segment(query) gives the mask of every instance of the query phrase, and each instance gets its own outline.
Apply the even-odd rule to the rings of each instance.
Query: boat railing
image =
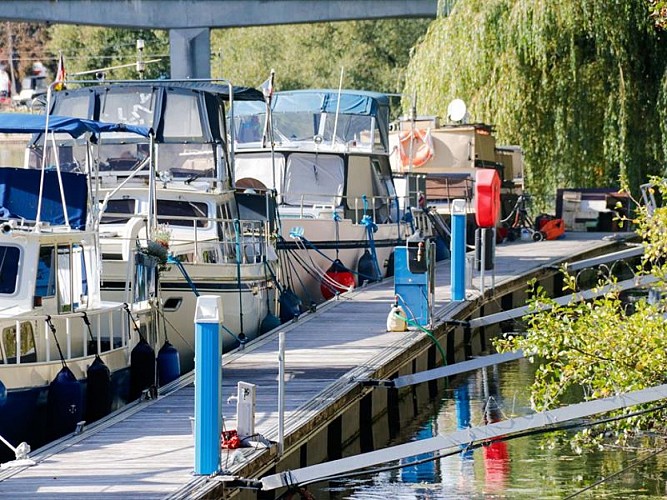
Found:
[[[290,218],[313,219],[332,219],[335,212],[342,218],[350,218],[355,223],[360,223],[365,215],[369,215],[375,223],[394,223],[400,220],[400,207],[405,206],[405,202],[409,202],[410,196],[391,196],[385,195],[353,197],[343,197],[340,205],[325,202],[319,203],[312,201],[319,197],[325,200],[329,200],[342,197],[339,195],[328,195],[321,193],[299,193],[299,204],[289,203],[283,203],[279,205],[281,217]]]
[[[175,215],[164,216],[160,215],[157,220],[163,231],[169,235],[168,248],[169,252],[183,263],[228,263],[251,264],[263,262],[270,232],[267,221],[206,217],[179,216]],[[113,251],[109,250],[112,243],[120,243],[123,248],[136,247],[137,243],[141,246],[141,240],[145,235],[146,216],[141,216],[107,212],[105,216],[117,222],[124,219],[126,225],[136,225],[139,220],[144,231],[125,231],[109,234],[106,230],[106,224],[102,224],[101,232],[103,253],[107,259]],[[127,261],[127,256],[124,249],[122,258]]]
[[[58,359],[60,350],[65,361],[95,354],[101,354],[128,346],[130,338],[130,319],[124,303],[85,311],[75,311],[71,313],[51,315],[42,312],[33,314],[22,314],[20,318],[15,320],[16,338],[16,354],[23,352],[22,346],[30,344],[32,340],[23,336],[32,336],[36,334],[30,329],[23,330],[22,325],[28,322],[35,322],[42,321],[46,323],[44,331],[44,359],[39,361],[49,362]],[[6,362],[14,361],[8,364],[22,364],[22,355],[18,355],[12,358],[7,358]],[[90,329],[87,324],[87,320],[90,324]]]

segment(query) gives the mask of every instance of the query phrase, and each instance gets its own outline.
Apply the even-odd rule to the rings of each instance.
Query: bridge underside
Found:
[[[322,22],[360,19],[401,18],[427,18],[437,16],[438,0],[329,0],[325,1],[317,0],[141,0],[70,0],[64,1],[42,0],[22,0],[21,2],[11,1],[0,1],[0,19],[12,21],[41,22],[59,24],[93,25],[135,29],[170,29],[170,53],[172,78],[210,78],[210,28],[217,28]],[[451,0],[442,3],[449,6]]]

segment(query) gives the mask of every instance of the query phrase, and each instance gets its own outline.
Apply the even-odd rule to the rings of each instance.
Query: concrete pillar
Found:
[[[211,74],[210,63],[210,28],[194,28],[192,29],[172,29],[169,31],[170,45],[170,53],[171,79],[203,79],[210,78]]]

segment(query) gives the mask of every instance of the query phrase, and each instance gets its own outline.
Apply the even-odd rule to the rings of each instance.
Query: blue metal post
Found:
[[[454,301],[460,301],[465,299],[465,278],[466,256],[466,215],[465,200],[454,200],[452,204],[452,211],[451,246],[450,250],[451,256],[451,299]]]
[[[221,442],[222,420],[221,404],[222,398],[222,372],[221,368],[222,338],[220,327],[223,320],[222,313],[222,300],[220,296],[209,296],[198,296],[195,317],[195,420],[194,424],[195,446],[195,456],[194,473],[200,475],[209,475],[219,470],[221,457]]]

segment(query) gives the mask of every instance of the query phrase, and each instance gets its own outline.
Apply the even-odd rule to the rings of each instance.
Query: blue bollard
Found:
[[[465,278],[466,256],[466,215],[465,200],[461,200],[457,199],[452,201],[452,208],[451,217],[452,221],[451,234],[451,299],[454,301],[460,301],[465,299]]]
[[[198,475],[209,475],[220,470],[221,449],[222,414],[221,410],[222,392],[222,373],[221,369],[222,339],[220,328],[223,318],[221,296],[198,296],[195,317],[195,418],[194,424],[195,446],[195,456],[194,473]]]

